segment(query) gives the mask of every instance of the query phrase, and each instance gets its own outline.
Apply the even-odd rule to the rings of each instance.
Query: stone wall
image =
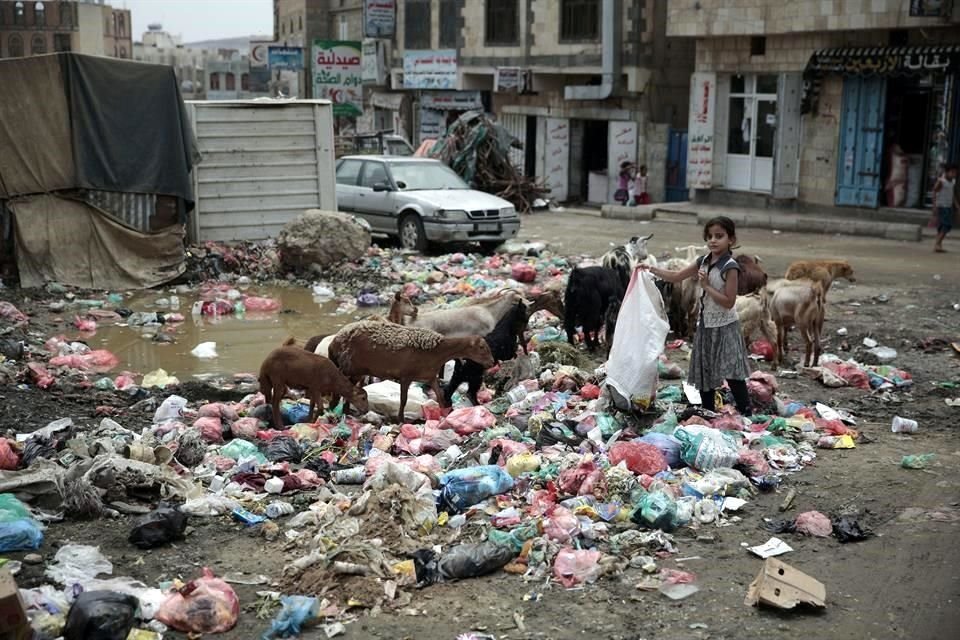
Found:
[[[909,0],[670,0],[669,5],[668,36],[699,36],[765,35],[793,33],[874,29],[891,29],[942,26],[952,21],[956,24],[956,11],[953,18],[933,17],[909,17]]]
[[[807,203],[825,205],[833,205],[835,201],[837,161],[839,142],[839,126],[841,109],[843,81],[840,76],[829,76],[824,79],[821,90],[818,113],[804,116],[803,125],[803,142],[801,149],[799,193],[797,199]]]

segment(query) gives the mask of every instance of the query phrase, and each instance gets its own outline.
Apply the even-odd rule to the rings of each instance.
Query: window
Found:
[[[349,32],[349,27],[346,15],[340,14],[338,21],[338,38],[341,40],[348,40]]]
[[[210,78],[209,87],[211,91],[220,91],[220,74],[216,72],[210,74],[209,78]]]
[[[241,76],[241,91],[250,91],[249,80],[249,73],[242,73]]]
[[[44,3],[39,1],[34,4],[34,22],[35,26],[46,26],[46,15],[45,10]]]
[[[235,75],[231,72],[227,72],[225,82],[225,91],[236,91],[236,86]]]
[[[67,2],[60,2],[58,6],[59,8],[59,16],[60,26],[67,27],[73,27],[73,19],[72,6]]]
[[[509,45],[518,44],[518,0],[487,0],[486,9],[485,42],[489,45]]]
[[[380,162],[366,162],[365,164],[362,178],[359,185],[365,187],[373,189],[374,185],[380,183],[385,184],[389,183],[384,165]]]
[[[119,50],[119,57],[123,59],[127,59],[127,51],[125,47],[121,46]]]
[[[560,41],[574,41],[595,40],[599,39],[600,9],[600,0],[561,0],[561,14]]]
[[[59,52],[67,52],[71,51],[71,38],[69,34],[62,34],[58,33],[54,35],[54,51]]]
[[[301,15],[299,16],[298,17],[298,30],[301,31],[303,30],[303,16]]]
[[[14,24],[22,26],[26,24],[25,15],[25,11],[24,2],[19,1],[14,4]]]
[[[23,42],[21,36],[17,34],[13,34],[9,36],[8,43],[8,55],[11,57],[22,57],[24,54]]]
[[[408,0],[405,5],[404,28],[404,45],[406,49],[431,49],[431,0]]]
[[[46,44],[44,36],[40,34],[35,34],[31,40],[31,51],[32,55],[37,55],[46,53]]]
[[[765,36],[757,36],[751,37],[750,44],[751,56],[765,56],[766,40]]]
[[[118,15],[118,24],[117,35],[123,37],[125,34],[125,17],[122,13]]]
[[[337,168],[336,175],[336,183],[345,185],[356,186],[359,174],[363,163],[358,160],[343,160]]]
[[[457,0],[440,0],[439,9],[440,30],[439,33],[439,46],[442,48],[457,48],[458,44],[459,20],[457,4]]]

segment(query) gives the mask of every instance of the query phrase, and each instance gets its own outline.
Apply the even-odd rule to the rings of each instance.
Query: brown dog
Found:
[[[262,363],[259,374],[260,389],[268,403],[272,405],[273,426],[279,430],[283,426],[279,407],[281,400],[289,388],[304,389],[310,400],[309,421],[314,421],[323,410],[323,395],[327,394],[348,398],[350,403],[364,412],[368,410],[368,402],[365,390],[353,386],[350,382],[329,359],[294,346],[294,338],[289,338],[281,347],[272,351]]]
[[[851,282],[856,282],[852,267],[846,260],[817,260],[815,261],[797,261],[790,265],[785,275],[786,280],[808,279],[821,283],[824,293],[828,292],[834,280],[841,277]]]

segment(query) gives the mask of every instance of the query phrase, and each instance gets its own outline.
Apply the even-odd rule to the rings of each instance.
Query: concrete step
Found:
[[[665,207],[661,207],[656,208],[655,215],[656,219],[660,221],[685,224],[690,224],[694,225],[699,224],[697,210],[693,208]]]

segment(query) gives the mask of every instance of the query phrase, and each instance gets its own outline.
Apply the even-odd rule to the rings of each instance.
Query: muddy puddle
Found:
[[[315,299],[310,289],[275,287],[250,287],[243,291],[243,295],[275,298],[281,302],[281,311],[272,313],[247,312],[241,315],[208,316],[191,314],[191,308],[200,299],[199,292],[178,293],[179,307],[173,310],[169,305],[158,305],[157,300],[170,299],[173,291],[157,291],[139,292],[124,299],[122,305],[136,312],[179,312],[186,320],[180,324],[153,326],[119,326],[105,322],[100,324],[96,333],[85,340],[91,347],[110,350],[121,360],[117,371],[128,370],[142,374],[161,368],[183,380],[245,372],[256,373],[264,357],[291,335],[302,341],[314,335],[332,333],[359,314],[337,313],[338,301]],[[202,342],[216,342],[217,358],[201,359],[191,355],[191,350]],[[152,339],[159,332],[171,335],[176,343],[159,343]]]

